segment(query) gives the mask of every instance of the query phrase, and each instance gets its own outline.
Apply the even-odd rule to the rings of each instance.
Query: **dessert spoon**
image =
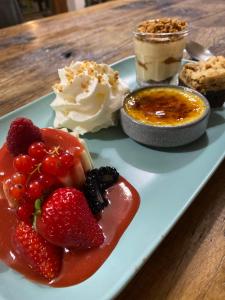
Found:
[[[213,53],[208,49],[204,47],[198,43],[193,41],[188,41],[186,45],[186,50],[190,57],[196,60],[203,60],[203,61],[208,59],[209,57],[213,56]]]

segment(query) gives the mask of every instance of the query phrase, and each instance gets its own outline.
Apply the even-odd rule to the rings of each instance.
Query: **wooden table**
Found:
[[[72,60],[91,59],[101,62],[111,63],[126,56],[133,54],[133,49],[131,40],[132,36],[131,32],[134,24],[144,19],[166,16],[179,16],[188,20],[192,27],[191,38],[209,47],[216,54],[225,55],[225,0],[159,0],[143,1],[126,0],[122,1],[114,1],[81,10],[27,23],[9,28],[0,31],[0,68],[1,72],[0,87],[0,116],[51,91],[51,87],[57,79],[57,69],[67,64]],[[117,300],[137,299],[141,300],[152,299],[176,299],[181,300],[198,299],[225,299],[225,239],[224,235],[225,225],[225,162],[223,162],[198,197],[136,276],[119,296]]]

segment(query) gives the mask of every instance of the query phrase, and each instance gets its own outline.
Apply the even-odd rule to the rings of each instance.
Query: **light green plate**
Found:
[[[70,287],[57,289],[35,284],[25,279],[18,273],[0,264],[0,299],[15,300],[71,300],[100,300],[113,298],[127,283],[154,250],[192,201],[223,159],[225,154],[225,108],[212,112],[206,134],[194,143],[184,147],[173,149],[152,149],[139,144],[129,138],[118,128],[111,128],[103,130],[98,133],[86,135],[86,139],[94,159],[96,166],[107,165],[114,165],[120,173],[132,183],[140,193],[141,201],[140,207],[135,217],[110,256],[103,265],[91,278],[80,284]],[[10,122],[16,117],[25,116],[32,119],[34,123],[42,127],[52,126],[53,118],[53,113],[49,105],[55,95],[50,94],[1,118],[0,123],[1,132],[0,145],[4,142]],[[120,73],[122,78],[128,83],[132,90],[136,85],[135,80],[134,57],[129,57],[113,65]]]

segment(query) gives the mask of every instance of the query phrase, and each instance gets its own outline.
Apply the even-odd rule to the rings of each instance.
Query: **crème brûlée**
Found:
[[[92,61],[78,61],[70,64],[70,66],[58,70],[60,82],[54,85],[54,91],[56,95],[55,100],[51,103],[51,107],[55,110],[55,114],[54,127],[58,128],[65,127],[81,134],[88,132],[94,132],[107,127],[115,125],[117,121],[117,112],[122,106],[124,95],[128,92],[128,88],[124,82],[120,79],[118,72],[113,70],[108,64],[98,64]]]
[[[206,105],[199,96],[190,92],[172,88],[157,87],[157,88],[146,89],[140,90],[135,93],[132,93],[132,97],[127,97],[124,103],[124,108],[128,115],[137,121],[146,124],[154,126],[178,126],[187,124],[197,120],[205,113],[206,109]]]
[[[161,18],[163,19],[148,20],[143,22],[138,25],[134,33],[134,46],[136,57],[136,70],[138,82],[148,82],[152,81],[157,82],[164,81],[172,77],[178,72],[183,55],[183,51],[185,47],[186,39],[188,32],[188,26],[185,21],[174,18]]]

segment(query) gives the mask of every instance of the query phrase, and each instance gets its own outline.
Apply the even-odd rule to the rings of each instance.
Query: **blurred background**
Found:
[[[107,0],[0,0],[0,28],[6,27],[28,21],[45,17],[65,12],[74,10],[104,2]]]

